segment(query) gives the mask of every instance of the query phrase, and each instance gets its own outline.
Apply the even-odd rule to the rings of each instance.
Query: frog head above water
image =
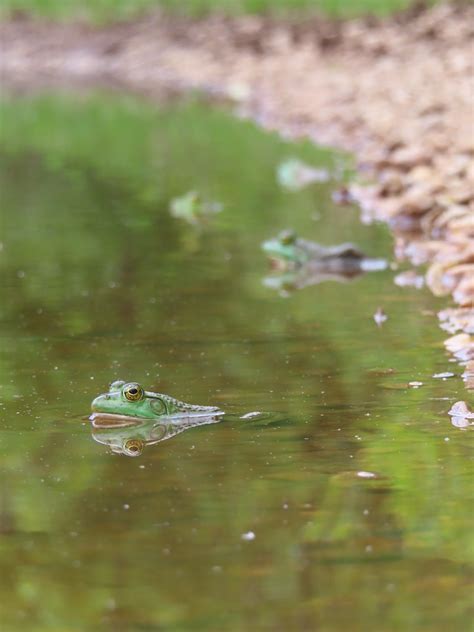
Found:
[[[96,415],[109,415],[147,419],[155,419],[166,416],[173,416],[180,417],[194,415],[224,414],[217,407],[209,406],[198,406],[185,403],[164,394],[145,391],[141,385],[136,382],[115,381],[111,385],[108,392],[96,397],[91,404],[92,412]]]
[[[267,255],[269,255],[273,262],[277,264],[280,268],[285,268],[298,267],[303,265],[309,260],[308,253],[300,246],[298,238],[295,232],[291,230],[284,230],[275,238],[263,242],[262,248]]]

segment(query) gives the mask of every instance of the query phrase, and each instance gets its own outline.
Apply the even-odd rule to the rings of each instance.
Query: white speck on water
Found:
[[[216,565],[211,568],[212,572],[217,574],[222,572],[222,567],[218,565]]]
[[[145,469],[145,465],[141,464],[143,465],[139,465],[139,469]]]
[[[449,437],[445,437],[444,440],[446,442],[450,441],[450,438]]]
[[[388,317],[385,313],[383,309],[379,306],[373,316],[373,318],[376,324],[380,327],[383,323],[387,321]]]
[[[130,505],[128,504],[124,504],[123,507],[124,510],[128,510],[130,507]]]
[[[368,509],[364,509],[363,511],[363,515],[367,516],[370,513]]]
[[[283,509],[287,510],[289,506],[288,503],[284,503],[282,507],[283,507]]]
[[[357,474],[358,477],[363,478],[376,478],[376,474],[372,472],[366,471],[358,471]]]
[[[245,541],[252,541],[254,540],[256,536],[254,532],[250,531],[246,532],[241,535],[241,539]]]
[[[365,551],[368,553],[370,553],[374,550],[373,549],[372,545],[368,545],[365,547]]]
[[[418,381],[411,381],[413,382],[409,382],[408,385],[413,388],[420,388],[418,387],[423,386],[423,383]]]
[[[450,378],[455,376],[455,374],[451,372],[444,372],[440,373],[437,373],[432,376],[433,378],[440,379],[445,379]]]
[[[241,415],[241,419],[251,419],[262,414],[260,411],[254,411],[243,415],[242,417]]]

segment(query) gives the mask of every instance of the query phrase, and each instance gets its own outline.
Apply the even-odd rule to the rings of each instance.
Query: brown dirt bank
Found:
[[[230,18],[212,17],[200,21],[179,20],[157,15],[143,21],[98,29],[76,25],[60,25],[23,19],[0,24],[2,47],[1,69],[4,83],[26,84],[52,82],[111,82],[155,97],[167,89],[197,89],[228,97],[237,103],[240,111],[267,126],[293,136],[309,136],[319,142],[349,149],[357,156],[361,173],[373,184],[352,186],[349,193],[361,206],[364,220],[382,219],[389,222],[394,232],[397,258],[427,265],[426,282],[436,295],[450,295],[459,306],[441,313],[442,326],[453,335],[445,344],[465,367],[466,383],[474,388],[474,214],[474,57],[473,53],[474,5],[461,6],[439,5],[430,11],[415,11],[385,22],[354,20],[338,23],[314,20],[301,23],[280,23],[257,17]]]

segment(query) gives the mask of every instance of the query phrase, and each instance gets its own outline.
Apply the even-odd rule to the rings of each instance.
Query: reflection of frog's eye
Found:
[[[144,441],[137,439],[130,439],[125,442],[123,446],[123,451],[125,455],[132,456],[138,456],[142,453],[144,446]]]
[[[295,232],[291,230],[287,230],[282,232],[279,237],[280,238],[280,242],[284,245],[290,245],[296,242],[296,234]]]
[[[139,384],[135,383],[128,383],[123,388],[123,393],[126,399],[130,401],[137,401],[141,400],[144,396],[144,392],[142,388]]]

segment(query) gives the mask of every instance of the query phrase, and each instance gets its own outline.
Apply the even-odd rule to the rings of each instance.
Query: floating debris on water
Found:
[[[200,193],[196,191],[190,191],[182,196],[173,198],[170,203],[170,212],[173,217],[185,220],[191,223],[198,223],[203,220],[207,219],[210,215],[218,213],[223,209],[222,204],[204,199]]]
[[[326,182],[330,179],[329,171],[325,169],[318,169],[311,166],[296,158],[289,158],[281,163],[277,168],[277,180],[280,185],[288,190],[297,191],[302,189],[310,184]]]
[[[474,419],[474,412],[470,411],[465,401],[458,401],[452,406],[448,414],[452,416],[461,416],[465,417],[469,419]]]
[[[455,374],[451,372],[443,372],[441,373],[432,374],[434,375],[431,377],[438,379],[442,379],[444,380],[453,377],[455,377]]]
[[[408,383],[408,386],[412,388],[418,388],[422,386],[423,386],[423,382],[417,381],[412,381]]]
[[[384,322],[386,322],[388,318],[388,317],[384,311],[381,307],[378,307],[373,317],[375,322],[379,328]]]
[[[243,415],[240,418],[244,420],[251,419],[252,419],[261,415],[263,414],[259,411],[254,411]]]
[[[469,421],[474,419],[474,412],[470,411],[465,401],[457,401],[451,408],[448,413],[451,417],[451,422],[453,426],[460,428],[465,428],[469,426],[474,424],[474,421]]]
[[[395,284],[400,287],[413,287],[417,289],[421,289],[424,285],[424,276],[420,275],[414,270],[408,270],[403,272],[402,272],[395,276],[394,281]]]
[[[256,537],[255,533],[251,531],[247,531],[249,532],[244,533],[241,535],[241,539],[245,541],[253,541]]]
[[[367,471],[358,471],[357,473],[357,477],[360,478],[370,479],[377,478],[377,474],[373,472]]]

